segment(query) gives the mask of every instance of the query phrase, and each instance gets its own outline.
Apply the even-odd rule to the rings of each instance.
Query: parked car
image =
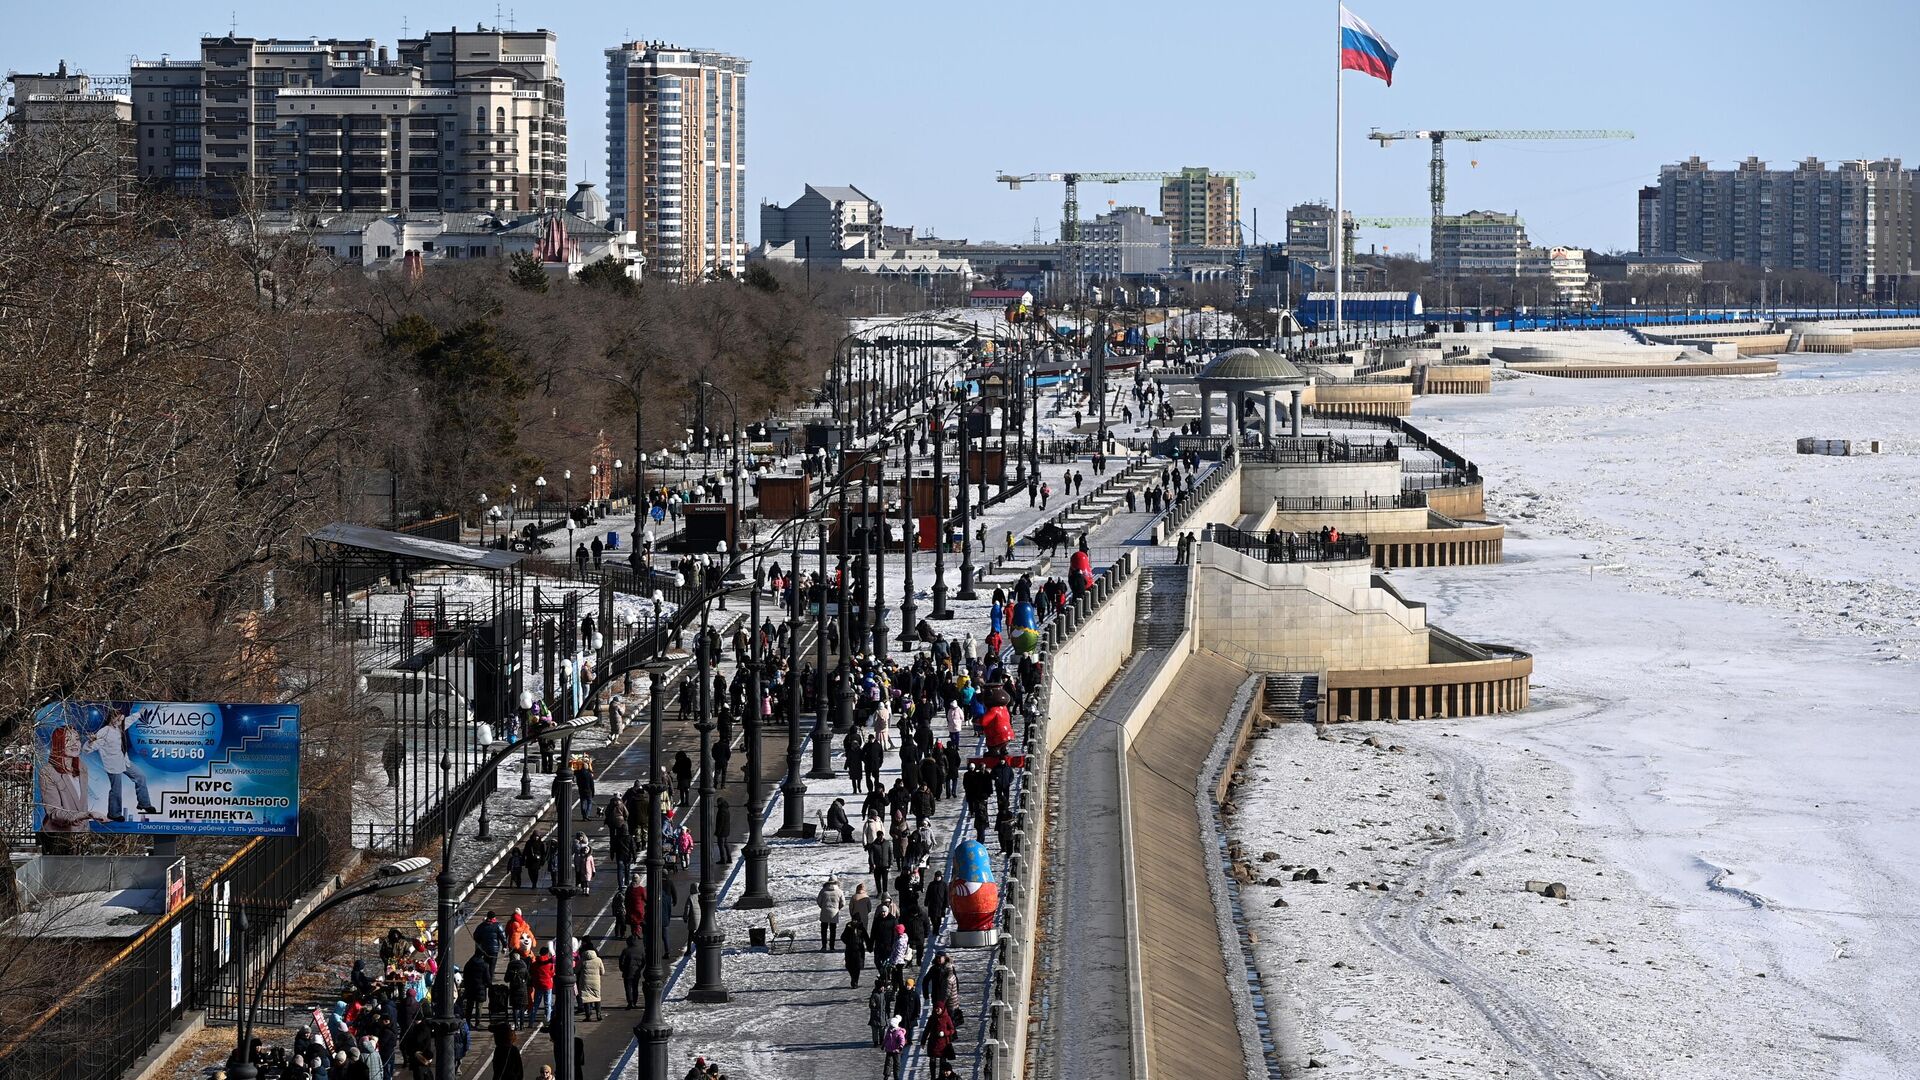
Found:
[[[457,718],[464,722],[473,721],[472,706],[452,680],[438,673],[377,668],[364,671],[361,676],[362,688],[373,708],[386,715],[411,718],[422,717],[436,723],[446,724]]]

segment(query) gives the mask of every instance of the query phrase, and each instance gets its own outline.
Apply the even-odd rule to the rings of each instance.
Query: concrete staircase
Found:
[[[1171,648],[1186,628],[1190,567],[1183,565],[1148,565],[1142,567],[1142,578],[1138,600],[1133,644],[1136,651]]]
[[[1317,703],[1320,677],[1315,673],[1271,673],[1265,676],[1263,711],[1275,720],[1290,721],[1303,721],[1308,719],[1308,709]]]

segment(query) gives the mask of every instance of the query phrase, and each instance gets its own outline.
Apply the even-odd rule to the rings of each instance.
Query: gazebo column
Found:
[[[1263,391],[1264,411],[1264,428],[1267,442],[1270,447],[1279,433],[1276,414],[1276,396],[1272,390]]]
[[[1301,436],[1302,416],[1302,403],[1303,391],[1298,388],[1291,390],[1291,427],[1292,435],[1296,438]]]
[[[1200,434],[1209,437],[1212,433],[1212,390],[1203,383],[1200,388]]]

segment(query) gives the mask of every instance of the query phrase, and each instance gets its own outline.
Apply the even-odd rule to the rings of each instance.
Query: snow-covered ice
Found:
[[[1281,864],[1332,869],[1332,884],[1253,889],[1263,972],[1291,1027],[1286,1043],[1350,1075],[1908,1076],[1920,1068],[1920,1014],[1908,987],[1920,945],[1911,901],[1920,882],[1920,832],[1914,828],[1919,707],[1920,443],[1911,411],[1920,391],[1920,352],[1783,357],[1780,378],[1503,381],[1490,396],[1425,399],[1414,422],[1478,462],[1489,481],[1489,516],[1510,522],[1505,565],[1394,572],[1403,591],[1427,601],[1434,621],[1475,639],[1507,642],[1536,653],[1534,708],[1517,716],[1335,729],[1332,743],[1280,728],[1257,748],[1235,833],[1252,852],[1278,851]],[[1857,458],[1798,457],[1792,440],[1804,436],[1882,440],[1882,455]],[[1566,882],[1566,906],[1523,891],[1527,878]],[[1370,731],[1403,751],[1379,751],[1352,743]],[[1386,882],[1387,891],[1345,889],[1349,881]]]

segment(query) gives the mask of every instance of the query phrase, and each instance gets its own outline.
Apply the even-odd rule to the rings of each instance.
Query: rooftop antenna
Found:
[[[230,9],[230,25],[229,36],[237,35],[237,10]]]

